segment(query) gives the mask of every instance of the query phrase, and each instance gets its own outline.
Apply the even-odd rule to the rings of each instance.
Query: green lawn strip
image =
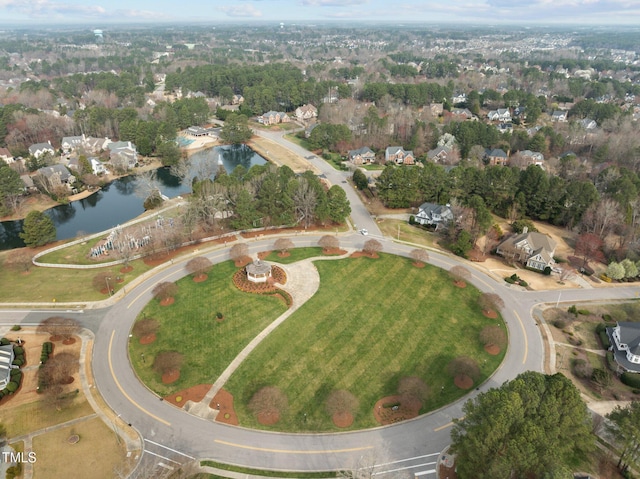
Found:
[[[203,383],[212,383],[246,345],[262,330],[286,310],[285,304],[275,297],[241,292],[232,284],[232,276],[236,269],[231,260],[216,265],[211,269],[207,280],[201,283],[194,283],[190,275],[177,282],[179,290],[175,297],[175,304],[165,307],[156,300],[152,300],[145,308],[139,318],[150,317],[157,318],[160,324],[156,341],[148,345],[142,345],[133,337],[129,349],[132,363],[141,380],[156,393],[163,396]],[[169,385],[162,384],[160,375],[152,369],[153,360],[159,351],[180,351],[184,356],[179,380]],[[225,319],[220,322],[216,320],[216,312],[221,312]]]
[[[90,255],[91,248],[95,246],[107,236],[106,232],[104,236],[91,239],[85,242],[72,245],[51,252],[39,257],[38,261],[42,263],[59,264],[74,264],[83,265],[98,264],[113,261],[117,259],[115,255],[103,256],[96,258],[91,258]]]
[[[415,375],[422,377],[430,388],[431,394],[421,412],[433,410],[467,393],[456,388],[444,369],[451,360],[462,355],[475,358],[483,373],[477,384],[487,378],[500,363],[504,355],[490,356],[484,351],[478,335],[485,325],[502,324],[502,320],[490,320],[483,316],[477,303],[479,291],[472,287],[456,288],[444,271],[433,267],[415,268],[408,259],[383,254],[379,260],[364,258],[315,262],[321,277],[320,289],[314,296],[258,346],[225,385],[234,394],[236,407],[242,426],[261,427],[247,409],[248,400],[261,386],[272,385],[281,388],[288,396],[289,410],[275,427],[279,430],[293,431],[316,430],[325,431],[336,430],[324,409],[326,397],[333,389],[347,389],[359,398],[359,406],[353,429],[378,425],[371,414],[374,403],[383,396],[396,394],[399,378]]]
[[[89,415],[94,412],[87,401],[82,400],[75,402],[59,411],[47,406],[43,401],[38,401],[21,405],[13,408],[9,407],[10,403],[4,406],[0,411],[0,421],[7,427],[8,437],[15,437],[68,421],[75,418]]]
[[[116,275],[123,278],[124,282],[110,285],[117,291],[139,275],[151,269],[141,259],[130,263],[134,270],[125,274],[120,273],[120,265],[106,268],[90,269],[79,269],[32,267],[28,273],[22,273],[6,268],[0,268],[0,285],[6,285],[0,289],[0,302],[49,302],[54,301],[58,302],[71,301],[77,302],[88,301],[97,301],[107,299],[106,295],[94,289],[92,285],[93,278],[100,272],[106,271],[111,272],[115,282]]]
[[[274,477],[279,478],[314,479],[331,478],[339,476],[335,471],[319,472],[294,472],[282,471],[262,470],[224,464],[208,460],[200,461],[200,467],[212,467],[218,469],[223,470],[256,476]]]
[[[303,248],[296,248],[289,250],[289,256],[281,257],[277,251],[272,251],[268,256],[264,258],[267,261],[280,263],[285,264],[289,264],[305,259],[319,256],[323,256],[322,249],[321,247],[307,247]]]

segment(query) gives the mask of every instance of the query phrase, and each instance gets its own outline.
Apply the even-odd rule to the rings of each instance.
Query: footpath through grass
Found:
[[[234,395],[234,405],[242,426],[263,428],[246,407],[254,393],[264,386],[277,386],[287,395],[289,407],[273,429],[288,431],[336,431],[325,408],[326,399],[333,390],[346,389],[358,398],[359,404],[352,430],[379,425],[373,417],[373,408],[376,401],[386,396],[397,394],[399,380],[406,376],[420,376],[430,388],[430,396],[423,405],[422,413],[433,410],[466,394],[453,384],[453,378],[445,372],[450,361],[460,356],[474,358],[482,373],[476,384],[486,379],[499,365],[504,355],[504,350],[497,356],[487,355],[479,338],[480,331],[487,325],[503,324],[501,319],[491,320],[483,316],[477,302],[479,291],[469,285],[463,289],[455,287],[445,271],[433,267],[415,268],[409,259],[383,254],[377,260],[362,258],[315,262],[321,278],[320,290],[259,345],[224,386]]]
[[[145,308],[139,318],[156,318],[160,324],[156,341],[147,345],[141,345],[135,336],[130,343],[130,358],[137,373],[143,382],[155,392],[163,396],[200,384],[213,382],[244,347],[262,330],[287,309],[283,301],[271,296],[243,293],[233,285],[232,276],[237,269],[230,260],[213,266],[206,281],[196,284],[189,275],[177,282],[179,289],[173,305],[161,306],[158,300],[152,300]],[[161,351],[177,351],[183,354],[180,379],[169,385],[161,383],[161,375],[152,368],[154,358]],[[221,322],[216,319],[216,312],[222,313],[224,318]]]

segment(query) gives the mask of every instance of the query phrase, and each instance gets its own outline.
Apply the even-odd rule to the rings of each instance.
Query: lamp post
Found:
[[[111,289],[109,283],[110,277],[105,277],[105,281],[107,288],[109,297],[110,295],[111,297]]]

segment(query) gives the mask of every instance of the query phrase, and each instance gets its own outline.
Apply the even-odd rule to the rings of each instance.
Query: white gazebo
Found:
[[[271,272],[272,268],[271,265],[261,260],[254,260],[251,264],[247,265],[245,269],[247,274],[247,279],[252,282],[256,283],[260,283],[267,282],[268,278],[271,277]]]

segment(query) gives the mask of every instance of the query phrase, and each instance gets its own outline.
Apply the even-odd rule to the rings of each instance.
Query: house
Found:
[[[258,122],[267,125],[277,124],[282,123],[286,123],[290,122],[290,117],[286,113],[282,112],[277,112],[272,110],[264,114],[258,118]]]
[[[1,149],[0,147],[0,160],[3,160],[5,163],[10,164],[14,162],[14,158],[13,156],[7,148],[2,147]]]
[[[69,185],[75,182],[75,178],[64,165],[60,164],[54,164],[54,165],[41,168],[37,170],[37,174],[41,175],[47,178],[51,187],[59,186],[64,184]]]
[[[89,157],[89,161],[93,172],[93,174],[97,175],[104,174],[108,174],[108,170],[107,172],[105,165],[98,159],[94,157],[90,158]]]
[[[310,120],[317,117],[318,111],[315,105],[307,104],[300,107],[296,108],[295,115],[298,121],[305,121]]]
[[[385,151],[385,162],[393,161],[396,164],[400,164],[411,165],[415,164],[415,158],[412,151],[406,151],[400,146],[393,146],[391,147],[387,147]]]
[[[238,94],[234,94],[231,101],[232,105],[239,105],[243,103],[244,103],[244,98],[243,96]]]
[[[538,232],[529,232],[526,227],[521,234],[515,235],[507,239],[497,246],[496,253],[510,260],[521,262],[530,268],[542,271],[547,267],[552,267],[555,263],[553,259],[556,246],[556,242],[550,237]]]
[[[542,167],[544,164],[544,155],[539,152],[534,152],[530,150],[524,150],[518,153],[521,159],[523,164],[520,166],[526,167],[530,165],[536,165]]]
[[[597,122],[589,118],[585,118],[577,122],[586,130],[593,130],[597,128]]]
[[[0,346],[0,390],[4,389],[8,384],[11,380],[10,374],[12,367],[12,363],[15,358],[14,353],[13,346],[10,344]]]
[[[20,175],[20,179],[21,179],[24,185],[24,186],[23,190],[27,193],[33,193],[38,191],[37,187],[35,185],[31,176],[27,174],[23,174],[25,175]]]
[[[567,122],[567,111],[557,110],[555,112],[554,110],[551,116],[552,121],[557,122]]]
[[[418,212],[414,217],[415,222],[424,225],[436,226],[436,230],[439,225],[445,224],[455,218],[449,205],[440,205],[432,203],[423,203],[418,207]]]
[[[209,130],[199,126],[191,126],[187,128],[186,133],[192,136],[199,137],[203,136],[207,136],[209,132]]]
[[[47,153],[51,155],[51,156],[55,155],[55,150],[52,146],[50,140],[46,143],[40,143],[34,144],[29,147],[29,152],[33,157],[38,158]]]
[[[63,137],[61,144],[61,148],[64,154],[68,154],[75,149],[80,146],[84,144],[85,140],[85,135],[75,136]]]
[[[451,110],[450,114],[453,119],[466,120],[468,120],[473,119],[474,115],[473,114],[469,109],[465,108],[456,108],[452,110]]]
[[[512,118],[509,109],[500,109],[496,110],[493,110],[488,113],[487,117],[490,121],[511,122]]]
[[[349,151],[348,154],[349,161],[355,165],[370,164],[375,161],[375,153],[368,147],[363,147],[358,149]]]
[[[508,162],[508,155],[501,149],[485,149],[485,159],[490,166],[506,166]]]
[[[615,327],[606,329],[607,334],[611,340],[611,349],[614,354],[614,359],[619,366],[626,371],[640,373],[640,322],[617,322]]]
[[[436,163],[447,163],[452,152],[451,148],[444,146],[439,146],[434,149],[427,151],[427,158],[432,161]]]
[[[442,115],[444,110],[444,107],[443,103],[433,103],[429,105],[429,110],[430,108],[431,115],[436,116],[436,117]]]
[[[110,162],[115,165],[121,165],[127,168],[133,168],[137,163],[137,150],[135,145],[128,141],[120,141],[116,142],[111,142],[107,145],[108,151],[109,149]]]
[[[455,105],[461,103],[466,103],[467,99],[466,93],[462,93],[460,94],[454,95],[451,100],[452,100],[452,104]]]

